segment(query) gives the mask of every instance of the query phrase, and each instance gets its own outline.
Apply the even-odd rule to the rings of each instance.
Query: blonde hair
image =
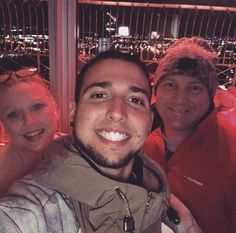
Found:
[[[12,71],[2,74],[0,74],[0,89],[5,89],[13,86],[17,84],[22,82],[26,83],[35,82],[37,83],[44,88],[47,94],[55,101],[55,98],[51,91],[49,89],[49,82],[42,77],[37,71],[37,69],[33,68],[25,68],[16,71]]]

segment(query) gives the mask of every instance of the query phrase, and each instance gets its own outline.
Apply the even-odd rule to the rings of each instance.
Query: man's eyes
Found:
[[[130,97],[129,100],[129,102],[134,103],[132,104],[144,106],[145,105],[145,101],[141,98],[135,97]]]
[[[165,82],[161,85],[165,88],[170,89],[175,87],[176,86],[175,83],[171,82]]]
[[[89,96],[89,98],[96,101],[96,100],[107,101],[111,100],[112,102],[114,96],[110,93],[102,92],[94,92],[96,93],[91,93]],[[145,106],[147,101],[148,104],[148,100],[145,100],[145,97],[133,96],[129,95],[127,96],[125,98],[125,96],[122,98],[126,99],[127,103],[129,103],[133,105],[140,106]]]
[[[90,98],[95,99],[102,99],[107,97],[107,94],[103,93],[94,93],[90,95]]]
[[[197,93],[201,92],[205,90],[204,86],[198,85],[194,85],[189,87],[190,91],[194,92],[192,93]]]
[[[161,83],[160,85],[163,89],[170,90],[175,90],[173,89],[177,88],[179,87],[173,82],[166,82],[168,81]],[[194,84],[192,85],[190,85],[186,87],[188,91],[189,89],[192,92],[199,92],[204,90],[204,86],[197,84],[196,85]]]
[[[201,86],[192,86],[191,89],[193,90],[197,90],[195,91],[199,90],[203,90],[203,87]]]

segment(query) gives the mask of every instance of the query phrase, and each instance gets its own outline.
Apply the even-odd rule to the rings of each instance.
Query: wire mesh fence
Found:
[[[48,24],[48,8],[47,1],[40,1],[14,0],[10,1],[2,0],[0,2],[0,73],[10,69],[19,69],[24,66],[35,66],[43,75],[48,76],[49,65],[48,62],[49,49]]]
[[[140,3],[109,1],[110,2],[100,1],[92,1],[80,0],[78,6],[78,22],[79,26],[78,41],[78,52],[80,59],[84,60],[88,59],[101,51],[111,48],[130,53],[138,54],[143,61],[147,63],[151,72],[155,70],[159,60],[163,57],[167,48],[178,39],[184,37],[199,36],[205,38],[213,47],[217,52],[219,56],[219,62],[217,66],[219,73],[219,77],[223,83],[234,83],[234,71],[236,63],[236,8],[216,7],[186,5],[170,4]]]
[[[109,48],[114,48],[126,52],[138,54],[143,61],[145,61],[151,71],[155,70],[159,60],[163,57],[167,48],[176,40],[181,37],[200,36],[207,39],[217,52],[219,56],[219,63],[217,67],[219,71],[219,78],[230,83],[234,78],[234,71],[236,63],[236,8],[230,7],[216,7],[188,5],[145,3],[141,3],[110,1],[96,1],[78,0],[77,18],[78,24],[78,47],[77,54],[80,61],[85,61],[99,52]],[[48,0],[0,0],[0,73],[13,68],[18,69],[23,66],[36,66],[48,79],[49,63],[48,8]]]

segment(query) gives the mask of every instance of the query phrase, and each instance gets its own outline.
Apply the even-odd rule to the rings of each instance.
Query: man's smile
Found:
[[[102,131],[97,131],[97,135],[98,134],[102,137],[110,141],[116,142],[117,141],[121,141],[125,140],[131,136],[125,133],[122,133],[113,131],[109,131],[101,130]]]

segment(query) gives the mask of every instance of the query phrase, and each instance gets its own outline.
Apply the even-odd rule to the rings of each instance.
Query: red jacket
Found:
[[[191,211],[197,222],[205,233],[236,233],[236,115],[231,115],[231,121],[228,120],[227,112],[218,113],[214,111],[198,126],[197,130],[182,143],[167,162],[165,158],[165,147],[163,137],[160,128],[156,129],[147,139],[145,147],[145,153],[151,158],[160,164],[166,171],[171,190]]]

